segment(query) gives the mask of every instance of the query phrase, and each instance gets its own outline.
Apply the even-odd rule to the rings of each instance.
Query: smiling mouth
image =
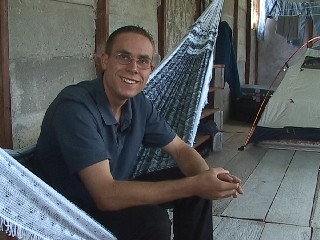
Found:
[[[123,82],[127,83],[128,84],[135,84],[139,82],[131,79],[126,78],[122,78]]]

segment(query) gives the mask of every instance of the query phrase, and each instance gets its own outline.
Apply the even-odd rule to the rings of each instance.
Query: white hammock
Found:
[[[5,231],[10,236],[14,236],[20,239],[36,240],[39,239],[57,239],[61,240],[76,239],[81,239],[112,240],[116,239],[113,235],[88,215],[44,182],[4,151],[0,147],[0,230]]]
[[[181,43],[160,65],[153,73],[146,87],[145,92],[147,96],[183,140],[192,145],[196,134],[196,130],[200,120],[200,112],[207,102],[207,96],[212,73],[214,48],[217,36],[223,0],[214,0],[193,26]],[[9,236],[16,236],[20,239],[91,239],[108,240],[115,239],[112,234],[80,209],[70,202],[23,166],[0,148],[0,230],[4,230]],[[132,174],[134,176],[146,172],[165,168],[174,165],[172,159],[165,155],[161,151],[142,148],[139,154],[140,162]]]

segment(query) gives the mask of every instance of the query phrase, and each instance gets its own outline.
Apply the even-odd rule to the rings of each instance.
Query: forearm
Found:
[[[192,196],[197,196],[208,199],[219,199],[233,195],[239,187],[239,181],[234,183],[233,178],[221,181],[218,177],[219,174],[228,173],[225,169],[216,169],[202,170],[208,167],[205,163],[200,164],[192,161],[188,164],[184,164],[183,171],[190,173],[200,172],[202,173],[176,180],[171,180],[155,182],[129,181],[124,181],[114,180],[109,170],[109,162],[106,160],[83,169],[78,173],[85,186],[98,208],[103,211],[112,211],[137,206],[152,204],[158,204]],[[189,159],[194,159],[192,151]]]
[[[123,181],[112,181],[107,187],[108,191],[102,195],[103,197],[100,202],[103,205],[100,205],[96,202],[99,209],[109,211],[122,209],[137,206],[152,204],[159,204],[175,200],[192,196],[196,196],[207,199],[220,199],[232,196],[236,196],[237,193],[243,193],[240,185],[240,181],[235,177],[228,174],[228,171],[220,168],[205,170],[196,176],[187,177],[177,180],[172,180],[156,182]],[[221,179],[217,176],[221,174]]]
[[[193,176],[202,172],[209,169],[208,165],[202,157],[195,149],[191,148],[187,147],[189,148],[185,148],[185,150],[179,152],[179,156],[177,156],[176,161],[178,166],[183,173],[187,176]]]
[[[187,176],[193,176],[198,174],[204,171],[209,169],[209,168],[207,164],[200,154],[193,148],[186,144],[182,139],[177,136],[176,136],[171,143],[162,148],[164,149],[163,150],[170,154],[176,162],[181,171]]]
[[[177,199],[191,196],[197,194],[193,191],[199,190],[197,177],[188,177],[176,180],[170,180],[155,182],[131,181],[125,181],[115,180],[112,176],[109,169],[109,160],[105,160],[89,166],[79,171],[79,176],[81,179],[96,205],[101,210],[117,210],[130,207],[151,204],[157,204],[171,201]]]
[[[187,177],[182,179],[176,180],[171,180],[156,182],[128,181],[112,181],[105,187],[109,190],[104,194],[100,195],[101,199],[96,199],[96,203],[99,209],[104,211],[107,210],[118,210],[130,207],[152,204],[159,204],[172,201],[180,198],[189,197],[195,195],[196,184],[196,180],[192,177]]]

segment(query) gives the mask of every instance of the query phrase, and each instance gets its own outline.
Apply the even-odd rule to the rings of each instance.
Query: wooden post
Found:
[[[95,51],[96,51],[95,55],[96,69],[96,74],[98,75],[102,73],[102,71],[100,61],[100,56],[105,50],[105,46],[107,38],[109,34],[109,0],[98,0],[97,6],[96,27],[96,40],[95,44],[96,48]]]
[[[251,0],[247,0],[247,4],[246,23],[246,52],[245,71],[245,84],[249,84],[250,78],[250,74],[251,56],[250,58],[251,52],[251,10],[252,12],[251,5]]]
[[[11,105],[10,80],[9,71],[9,44],[8,21],[8,0],[1,0],[0,3],[0,147],[5,148],[13,148],[12,133],[12,128]]]
[[[237,57],[238,45],[238,34],[239,18],[238,20],[239,12],[239,0],[234,0],[234,13],[233,30],[233,45],[235,54]]]
[[[159,5],[157,9],[158,30],[158,52],[162,59],[164,58],[166,51],[166,2],[165,0],[161,0]]]
[[[201,13],[201,0],[195,0],[195,5],[196,9],[195,10],[194,21],[195,21],[200,17]]]

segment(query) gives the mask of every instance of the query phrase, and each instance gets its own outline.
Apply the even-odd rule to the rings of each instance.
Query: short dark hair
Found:
[[[155,45],[154,40],[152,36],[147,30],[140,26],[137,26],[129,25],[120,28],[114,31],[108,38],[106,44],[105,51],[107,54],[111,54],[113,45],[115,40],[117,36],[123,33],[127,33],[130,32],[139,34],[144,36],[149,39],[152,45],[154,50],[155,50]]]

